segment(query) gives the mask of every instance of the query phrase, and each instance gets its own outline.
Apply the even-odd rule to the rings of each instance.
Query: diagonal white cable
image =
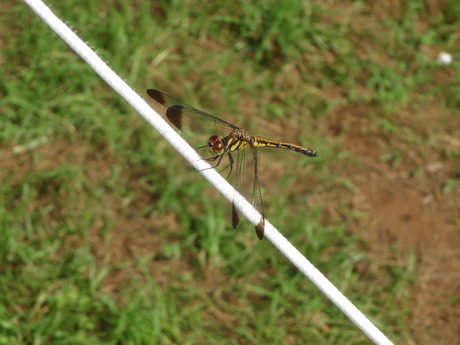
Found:
[[[247,217],[252,224],[256,225],[259,221],[261,216],[252,206],[249,202],[240,195],[235,193],[234,188],[219,174],[206,163],[200,157],[192,147],[187,143],[131,88],[113,71],[67,26],[40,0],[24,0],[67,44],[91,66],[96,72],[155,128],[180,153],[218,190],[231,202],[233,200],[239,211]],[[377,328],[316,268],[283,236],[265,219],[265,237],[269,240],[306,276],[376,344],[388,345],[393,343]]]

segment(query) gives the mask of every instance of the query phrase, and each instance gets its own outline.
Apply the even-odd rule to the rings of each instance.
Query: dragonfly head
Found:
[[[215,136],[211,136],[208,141],[208,146],[210,150],[213,154],[220,155],[224,153],[224,146],[221,140],[218,136],[214,135]]]

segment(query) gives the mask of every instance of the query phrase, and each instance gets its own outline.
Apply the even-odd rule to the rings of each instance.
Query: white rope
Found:
[[[252,224],[256,225],[259,221],[261,216],[248,201],[238,194],[235,195],[235,190],[224,178],[213,169],[209,169],[208,163],[201,159],[194,149],[189,145],[132,89],[114,72],[67,26],[40,0],[24,0],[42,19],[116,91],[135,109],[182,155],[218,190],[230,201],[234,201],[239,211],[247,217]],[[338,307],[375,343],[388,345],[393,343],[378,329],[317,269],[284,237],[265,219],[265,236]]]

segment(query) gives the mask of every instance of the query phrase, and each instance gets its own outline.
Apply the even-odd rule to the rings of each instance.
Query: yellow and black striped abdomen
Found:
[[[289,143],[277,141],[272,140],[256,136],[254,136],[254,146],[257,147],[266,147],[286,149],[292,150],[292,151],[301,153],[308,156],[312,157],[316,157],[318,156],[316,152],[316,151],[297,145]]]

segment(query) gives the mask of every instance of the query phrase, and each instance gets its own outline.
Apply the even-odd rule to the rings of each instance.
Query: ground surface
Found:
[[[75,4],[55,1],[53,9],[73,25],[140,94],[152,86],[264,136],[299,143],[317,150],[320,158],[310,159],[288,152],[259,151],[261,181],[267,218],[282,229],[286,236],[394,341],[401,344],[459,344],[460,324],[460,77],[460,8],[456,1],[389,1],[373,5],[357,1],[278,5],[268,1],[231,7],[215,1],[198,6],[195,2],[91,1]],[[204,343],[277,344],[366,344],[370,341],[275,251],[268,241],[258,242],[251,226],[243,221],[237,232],[231,231],[229,204],[194,173],[170,147],[24,6],[10,2],[0,20],[1,53],[0,116],[0,278],[4,287],[0,297],[0,344]],[[435,61],[442,50],[454,56],[453,64],[443,67]]]

